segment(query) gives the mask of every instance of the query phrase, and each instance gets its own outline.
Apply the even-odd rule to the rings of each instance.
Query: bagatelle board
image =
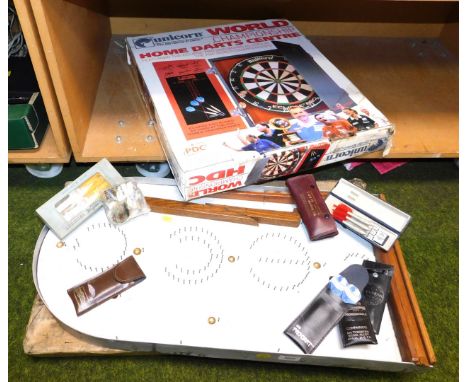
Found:
[[[388,308],[385,312],[377,344],[342,348],[338,326],[331,332],[312,355],[305,355],[283,332],[333,276],[352,264],[361,264],[363,260],[376,260],[371,245],[340,226],[339,234],[333,238],[310,242],[302,224],[295,228],[261,224],[257,227],[240,224],[154,213],[143,215],[121,226],[110,225],[101,209],[62,241],[45,228],[36,247],[33,269],[34,280],[40,297],[54,316],[69,328],[100,341],[111,347],[150,349],[164,353],[226,358],[348,367],[394,371],[416,368],[412,362],[403,362]],[[106,270],[129,256],[134,256],[147,278],[129,290],[78,317],[68,293],[68,289]],[[294,205],[208,197],[195,201],[290,211]],[[175,183],[139,185],[146,196],[182,200]]]

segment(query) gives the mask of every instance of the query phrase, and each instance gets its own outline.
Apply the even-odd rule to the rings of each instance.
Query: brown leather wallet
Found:
[[[110,269],[78,285],[67,290],[68,293],[74,305],[77,315],[80,316],[111,298],[115,297],[124,291],[143,281],[146,277],[133,256],[125,259]]]
[[[291,194],[296,202],[297,208],[311,240],[318,240],[337,235],[338,233],[335,221],[331,215],[325,202],[316,184],[315,178],[311,174],[307,174],[289,178],[286,182]]]

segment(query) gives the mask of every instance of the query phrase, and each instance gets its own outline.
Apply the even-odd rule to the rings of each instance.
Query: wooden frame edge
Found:
[[[414,362],[416,365],[430,367],[436,363],[436,358],[424,320],[421,312],[419,306],[398,239],[388,252],[374,247],[374,252],[377,260],[384,263],[394,266],[394,274],[391,285],[391,292],[388,306],[394,322],[398,327],[400,350],[403,356],[407,361]],[[385,201],[385,196],[380,193],[379,198]]]

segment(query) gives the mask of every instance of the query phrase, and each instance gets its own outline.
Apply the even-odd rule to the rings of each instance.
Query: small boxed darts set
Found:
[[[378,150],[389,151],[394,127],[388,120],[318,49],[287,20],[277,19],[218,26],[127,38],[128,62],[131,66],[145,104],[156,121],[157,131],[170,166],[183,196],[186,200],[237,187],[271,180]]]
[[[325,202],[334,219],[343,225],[374,245],[388,251],[406,228],[411,220],[411,216],[356,186],[345,179],[341,179],[327,197]]]

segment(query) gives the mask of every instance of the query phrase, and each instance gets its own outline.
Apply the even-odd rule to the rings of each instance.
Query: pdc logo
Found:
[[[155,46],[154,41],[150,38],[145,37],[147,38],[142,38],[134,39],[133,41],[137,49],[152,47],[154,47]]]
[[[205,144],[201,143],[196,145],[192,144],[189,146],[185,148],[185,155],[190,156],[200,153],[206,150],[207,148],[207,146]]]

